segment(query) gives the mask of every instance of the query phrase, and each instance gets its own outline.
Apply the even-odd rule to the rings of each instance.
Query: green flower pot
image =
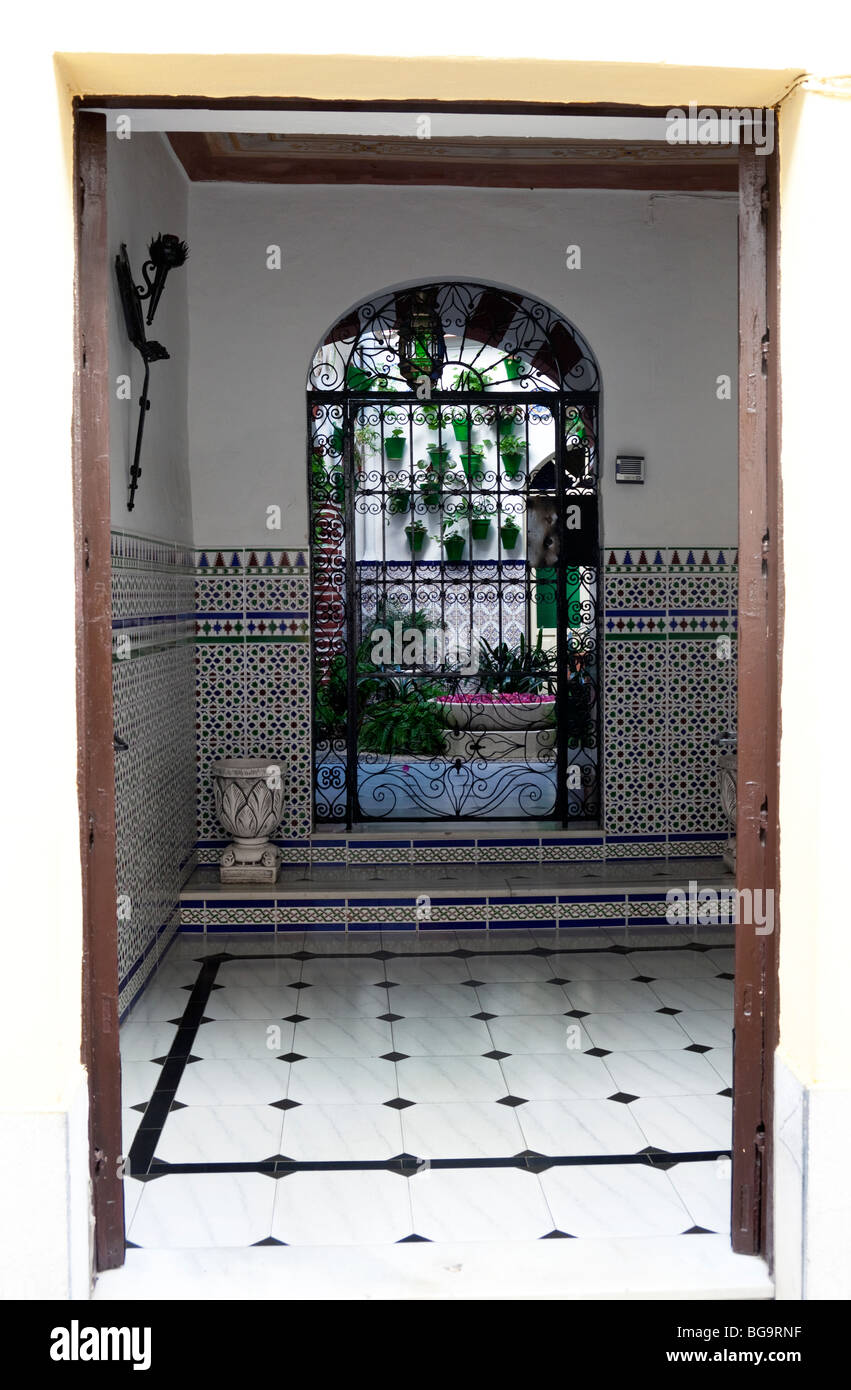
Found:
[[[453,420],[453,428],[455,436],[457,442],[465,443],[469,441],[470,425],[469,419]]]
[[[463,470],[468,479],[472,482],[478,483],[482,479],[484,470],[482,458],[477,455],[462,452],[460,456]]]
[[[505,362],[505,368],[506,378],[510,380],[516,379],[520,376],[522,368],[522,361],[518,358],[507,358]]]
[[[510,438],[514,436],[516,431],[517,421],[512,417],[502,418],[501,416],[498,421],[498,432],[500,439]]]
[[[502,454],[502,462],[505,475],[509,480],[516,480],[519,474],[520,468],[523,458],[523,454]]]
[[[429,444],[427,447],[431,462],[438,468],[444,467],[449,462],[450,450],[450,446],[446,445]]]
[[[464,536],[447,536],[443,541],[447,560],[454,563],[459,562],[462,558],[466,542]]]
[[[422,498],[427,507],[435,507],[439,506],[441,499],[441,487],[439,482],[435,481],[422,484],[419,489]]]
[[[414,526],[406,526],[405,531],[411,551],[415,553],[422,551],[427,534],[425,528],[419,530]]]
[[[404,436],[387,436],[384,441],[384,447],[385,455],[388,460],[400,460],[403,456],[407,441],[405,440]]]
[[[410,489],[398,488],[392,488],[389,493],[389,505],[388,510],[390,514],[397,515],[404,514],[410,511],[412,493]]]
[[[332,450],[335,454],[342,455],[343,449],[343,430],[338,426],[334,426],[331,435],[331,444]]]
[[[484,540],[488,537],[491,527],[491,520],[488,518],[474,518],[471,522],[471,533],[474,540]]]
[[[503,523],[500,528],[500,533],[503,547],[508,550],[513,550],[515,547],[520,534],[520,529],[513,523]]]

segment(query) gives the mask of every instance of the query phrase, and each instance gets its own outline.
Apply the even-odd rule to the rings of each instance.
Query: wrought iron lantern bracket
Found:
[[[115,269],[128,339],[140,354],[144,367],[144,377],[139,403],[139,414],[133,460],[129,473],[128,512],[134,509],[136,492],[141,474],[140,459],[145,418],[150,406],[149,394],[150,366],[152,362],[170,359],[170,354],[161,343],[147,338],[146,327],[151,325],[170,271],[183,265],[188,255],[187,244],[172,234],[160,234],[149,244],[149,258],[143,266],[144,287],[135,283],[128,256],[126,244],[122,243],[115,261]],[[143,314],[142,303],[148,301],[147,317]]]

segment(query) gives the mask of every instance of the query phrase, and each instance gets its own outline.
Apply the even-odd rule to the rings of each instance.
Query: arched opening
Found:
[[[307,381],[314,625],[314,813],[318,822],[503,820],[598,825],[600,816],[597,474],[599,375],[595,358],[577,330],[552,308],[510,289],[445,281],[389,292],[350,311],[334,325],[315,354]]]

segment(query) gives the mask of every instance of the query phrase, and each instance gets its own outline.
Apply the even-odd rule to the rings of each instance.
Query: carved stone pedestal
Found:
[[[222,853],[220,864],[220,880],[226,883],[276,883],[281,860],[280,851],[269,842],[282,817],[284,773],[282,760],[234,759],[218,761],[212,767],[216,813],[227,834],[232,837],[232,842]]]

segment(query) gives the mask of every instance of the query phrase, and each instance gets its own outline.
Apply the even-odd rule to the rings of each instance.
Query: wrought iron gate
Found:
[[[366,316],[374,360],[368,360],[361,337],[355,377],[348,356],[341,390],[321,390],[331,354],[318,354],[309,406],[314,652],[314,798],[316,821],[487,819],[598,823],[600,812],[598,624],[597,390],[553,388],[552,380],[507,353],[460,352],[453,379],[424,399],[375,363],[398,349],[377,331],[375,311]],[[503,383],[492,380],[505,362]]]

